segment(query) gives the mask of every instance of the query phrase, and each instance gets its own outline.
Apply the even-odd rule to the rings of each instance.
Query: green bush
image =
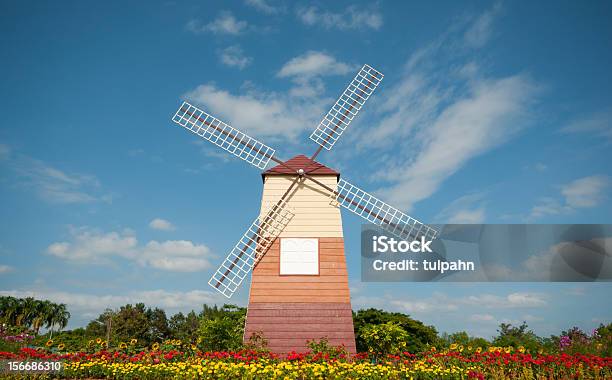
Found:
[[[432,326],[428,326],[419,321],[412,319],[408,315],[396,312],[388,312],[377,309],[372,308],[360,310],[353,314],[354,327],[356,339],[357,351],[361,352],[369,350],[362,336],[362,329],[367,325],[380,325],[389,322],[393,322],[401,327],[407,333],[409,338],[406,343],[404,350],[414,353],[424,351],[431,345],[435,345],[438,340],[438,335],[436,329]]]
[[[243,338],[246,309],[231,305],[224,305],[222,309],[208,311],[203,313],[198,331],[198,347],[205,351],[218,351],[239,350],[243,345]]]
[[[383,324],[377,325],[372,324],[364,326],[361,330],[361,336],[367,348],[368,352],[372,353],[375,358],[389,354],[396,354],[405,350],[409,339],[409,334],[395,322],[388,322]]]

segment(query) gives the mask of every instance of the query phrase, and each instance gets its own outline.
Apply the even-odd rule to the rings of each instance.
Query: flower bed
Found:
[[[182,350],[142,350],[135,353],[128,348],[114,351],[102,350],[95,352],[60,353],[42,349],[23,348],[17,353],[0,352],[0,360],[23,361],[61,361],[64,365],[63,371],[56,375],[67,378],[157,379],[171,378],[188,379],[274,379],[278,378],[293,379],[340,379],[344,378],[363,379],[440,379],[482,379],[486,378],[509,379],[551,378],[560,379],[575,378],[598,379],[612,379],[612,358],[576,354],[534,355],[510,349],[495,348],[485,352],[452,350],[441,352],[432,351],[417,355],[406,353],[398,355],[388,355],[375,361],[369,354],[360,354],[349,357],[330,358],[322,354],[291,354],[281,358],[277,355],[252,351],[226,352],[201,352],[187,348]]]

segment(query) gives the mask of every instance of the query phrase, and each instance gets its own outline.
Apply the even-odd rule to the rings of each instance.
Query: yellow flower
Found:
[[[159,343],[155,343],[152,345],[152,349],[155,351],[157,351],[158,350],[160,346]]]
[[[481,347],[477,347],[476,352],[477,353],[481,353],[482,352],[482,348]]]
[[[101,338],[97,338],[96,341],[97,344],[101,344],[102,343],[102,339]]]
[[[53,340],[49,339],[45,344],[47,347],[51,347],[53,344]]]
[[[473,346],[469,346],[468,345],[467,350],[471,352],[473,348],[471,347]]]
[[[127,344],[125,342],[121,342],[119,346],[119,348],[124,349],[126,349],[127,348]]]
[[[436,351],[436,347],[434,346],[432,346],[431,349],[432,352],[435,352]]]
[[[458,352],[463,352],[464,348],[463,344],[462,346],[461,344],[458,349],[460,351]]]
[[[195,351],[197,350],[197,346],[193,344],[191,344],[191,348],[194,352]]]
[[[131,345],[135,345],[137,343],[137,339],[133,338],[134,339],[131,339],[130,343]]]
[[[450,349],[453,350],[457,349],[457,345],[458,344],[454,343],[450,345]]]
[[[60,351],[64,349],[65,347],[66,346],[62,343],[57,346],[58,350],[60,350]]]
[[[523,346],[519,346],[518,350],[520,353],[524,353],[525,351],[525,347]]]

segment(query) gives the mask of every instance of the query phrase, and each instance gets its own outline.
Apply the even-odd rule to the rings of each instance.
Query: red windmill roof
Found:
[[[314,175],[334,175],[339,176],[339,173],[332,169],[303,155],[298,155],[284,162],[284,165],[277,165],[265,171],[261,176],[270,175],[281,175],[285,174],[295,175],[299,169],[303,169],[308,173]],[[293,168],[295,170],[291,170],[287,167]]]

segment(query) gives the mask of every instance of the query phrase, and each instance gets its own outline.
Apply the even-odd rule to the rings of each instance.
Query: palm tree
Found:
[[[0,297],[0,317],[3,323],[10,325],[14,325],[14,319],[18,311],[19,307],[19,303],[17,299],[8,295],[7,297]]]
[[[32,323],[31,327],[36,333],[38,335],[40,329],[48,318],[53,314],[53,308],[54,304],[47,300],[43,301],[36,301],[34,313],[32,317]]]
[[[68,321],[71,316],[67,309],[65,304],[53,304],[52,311],[46,321],[47,325],[45,326],[50,329],[50,339],[52,336],[54,327],[57,326],[60,331],[67,326]]]

